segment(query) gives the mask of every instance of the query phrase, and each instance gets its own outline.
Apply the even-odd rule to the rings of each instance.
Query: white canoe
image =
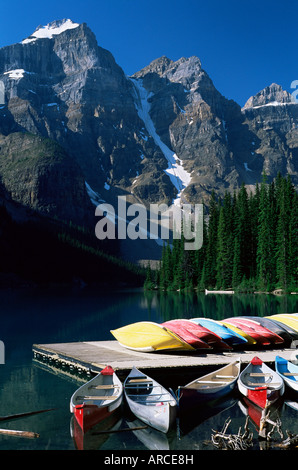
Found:
[[[153,379],[144,374],[136,368],[134,366],[130,373],[127,377],[124,383],[124,393],[130,409],[135,416],[145,423],[158,430],[167,433],[176,421],[177,409],[177,402],[171,393]]]

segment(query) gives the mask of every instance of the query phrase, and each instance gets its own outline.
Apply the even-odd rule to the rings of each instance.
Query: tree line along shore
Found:
[[[244,184],[233,194],[226,192],[222,198],[212,192],[208,212],[204,209],[203,234],[203,247],[198,250],[185,250],[183,235],[179,238],[164,244],[161,260],[156,270],[148,266],[144,287],[149,290],[154,289],[187,291],[194,290],[233,290],[237,292],[270,292],[277,291],[287,293],[298,291],[298,194],[289,175],[284,177],[279,173],[275,179],[268,184],[265,173],[261,183],[256,184],[255,191],[248,193]]]

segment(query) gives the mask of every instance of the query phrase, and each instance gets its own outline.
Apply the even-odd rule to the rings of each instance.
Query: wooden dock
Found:
[[[298,349],[282,349],[234,351],[223,352],[193,353],[188,353],[190,351],[145,353],[135,351],[127,349],[120,345],[116,340],[111,341],[102,341],[44,344],[34,344],[32,348],[35,360],[46,361],[48,366],[62,365],[67,369],[74,369],[92,373],[98,373],[101,369],[107,365],[112,366],[121,379],[126,377],[133,366],[145,370],[150,370],[158,375],[175,374],[191,375],[208,368],[215,368],[228,363],[232,360],[240,357],[243,364],[249,363],[254,356],[259,356],[265,363],[274,363],[276,355],[280,355],[287,359],[291,359],[292,355],[296,353]]]

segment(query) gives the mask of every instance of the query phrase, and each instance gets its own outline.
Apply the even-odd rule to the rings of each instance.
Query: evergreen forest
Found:
[[[207,212],[204,207],[203,236],[203,247],[198,250],[185,250],[183,237],[164,244],[162,255],[158,268],[154,270],[148,265],[144,288],[149,289],[160,289],[165,291],[218,290],[232,290],[240,292],[270,292],[277,290],[288,293],[298,290],[298,194],[289,176],[284,177],[279,173],[274,181],[268,182],[265,174],[261,183],[257,184],[253,193],[247,191],[244,183],[236,194],[227,193],[222,197],[218,197],[213,191]]]

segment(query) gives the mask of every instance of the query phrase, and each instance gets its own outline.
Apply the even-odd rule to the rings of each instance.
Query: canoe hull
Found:
[[[108,406],[99,407],[95,405],[89,405],[84,403],[81,405],[76,405],[74,408],[74,415],[81,429],[86,432],[100,422],[110,417],[120,404],[117,407],[116,404]]]
[[[226,326],[214,320],[205,318],[192,318],[191,321],[204,327],[208,329],[219,336],[228,344],[233,347],[247,343],[247,340],[242,336],[233,331]]]
[[[123,387],[121,382],[114,372],[112,368],[108,366],[96,376],[85,384],[78,388],[72,396],[70,402],[70,410],[74,415],[79,425],[83,432],[86,432],[101,421],[107,418],[121,406],[123,397]]]
[[[173,321],[167,321],[161,324],[161,325],[174,333],[183,339],[186,343],[190,344],[193,348],[198,349],[211,349],[211,347],[205,342],[203,338],[203,334],[199,335],[201,333],[194,328],[198,325],[193,324],[192,326],[191,322],[187,323],[187,321],[171,320]]]
[[[240,393],[245,397],[258,406],[263,409],[269,406],[278,400],[284,393],[284,382],[278,374],[263,363],[259,358],[255,357],[247,367],[241,373],[237,382]]]
[[[230,323],[229,323],[225,320],[221,320],[220,323],[222,324],[233,331],[246,339],[247,343],[247,345],[256,345],[257,343],[257,341],[252,337],[244,331],[236,326]]]
[[[139,419],[153,428],[166,434],[176,421],[177,411],[177,402],[167,390],[153,379],[147,376],[134,367],[124,382],[124,393],[128,405],[133,414]]]
[[[167,433],[174,423],[176,419],[176,412],[173,408],[169,403],[162,405],[156,405],[140,406],[128,398],[127,401],[130,408],[134,415],[147,425],[164,433]]]
[[[185,320],[177,319],[175,320],[171,320],[166,322],[162,324],[168,328],[174,328],[173,332],[174,331],[178,333],[179,329],[186,330],[192,335],[200,339],[206,345],[208,345],[204,347],[225,350],[232,350],[231,346],[224,342],[222,338],[209,329],[194,322],[190,320]]]
[[[187,410],[203,402],[209,401],[223,397],[227,395],[233,391],[236,385],[240,372],[240,360],[231,363],[211,373],[205,375],[195,380],[184,386],[178,386],[178,401],[180,410]]]
[[[250,319],[255,322],[266,328],[281,337],[284,341],[284,346],[289,348],[292,344],[294,339],[292,335],[288,332],[286,327],[283,325],[273,321],[274,320],[267,318],[269,317],[263,318],[265,317],[250,316],[252,317],[243,317]],[[296,332],[296,339],[298,339],[298,335]]]
[[[282,324],[284,324],[290,327],[295,330],[297,334],[298,330],[298,317],[294,315],[292,317],[291,314],[276,314],[265,318],[269,318]]]
[[[197,405],[200,403],[207,401],[211,401],[225,396],[232,392],[235,387],[235,384],[232,384],[225,387],[221,387],[213,388],[213,390],[208,390],[204,391],[180,386],[178,390],[178,396],[180,409],[188,409]]]
[[[276,356],[275,363],[275,368],[277,372],[284,381],[287,386],[291,389],[295,391],[298,391],[298,366],[283,358],[279,356]]]
[[[272,332],[266,328],[255,322],[246,318],[240,317],[234,317],[224,320],[237,327],[238,327],[248,334],[256,340],[258,345],[262,346],[279,345],[284,344],[284,340],[276,334]]]
[[[183,350],[194,351],[195,349],[172,332],[158,323],[144,321],[127,325],[111,331],[112,334],[123,347],[137,351],[144,352],[152,352],[162,350]]]

